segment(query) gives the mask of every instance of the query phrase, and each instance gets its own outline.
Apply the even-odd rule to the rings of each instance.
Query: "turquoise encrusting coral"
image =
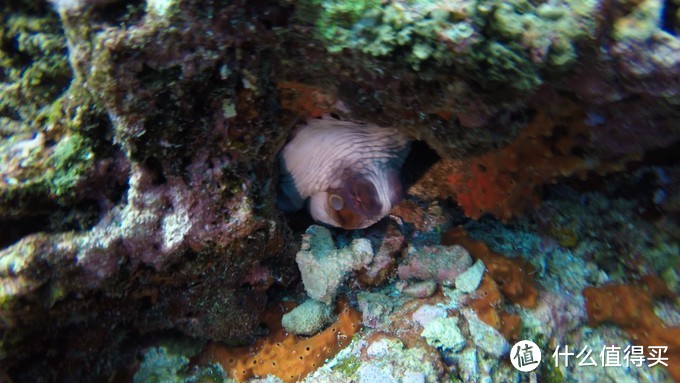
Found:
[[[535,375],[539,381],[616,381],[663,382],[680,380],[680,346],[672,335],[680,331],[680,213],[680,125],[680,6],[677,0],[271,0],[31,0],[5,3],[0,11],[0,382],[221,382],[294,368],[295,375],[253,377],[259,382],[443,382],[525,380],[511,365],[508,353],[515,340],[531,339],[544,349],[544,362]],[[404,200],[354,231],[311,225],[310,216],[278,211],[279,153],[300,131],[297,126],[323,116],[368,126],[391,127],[412,144],[400,172],[390,168],[391,185],[403,184]],[[555,344],[597,351],[606,346],[648,345],[668,342],[669,367],[589,368],[549,364]],[[285,317],[284,329],[269,320],[278,307],[291,307],[294,302],[308,302]],[[239,371],[209,364],[214,351],[240,360],[221,360],[223,366],[249,365]],[[339,171],[350,156],[341,153],[326,170]],[[348,193],[356,207],[367,203],[363,193]],[[298,157],[314,163],[316,157],[304,150]],[[265,335],[273,331],[284,340],[280,344]],[[338,321],[329,308],[339,300]]]
[[[189,360],[185,355],[185,351],[173,351],[164,346],[149,348],[144,355],[143,360],[133,378],[133,383],[207,383],[211,382],[216,383],[228,382],[220,365],[216,364],[193,370],[189,368]]]

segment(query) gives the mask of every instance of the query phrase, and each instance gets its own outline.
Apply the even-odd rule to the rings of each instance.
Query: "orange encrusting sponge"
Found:
[[[326,359],[331,358],[350,343],[353,336],[360,328],[361,316],[357,311],[350,307],[346,300],[340,300],[337,305],[338,320],[319,334],[309,337],[297,336],[286,332],[281,325],[281,316],[294,308],[293,304],[279,305],[279,309],[273,308],[266,312],[263,321],[268,327],[270,331],[268,336],[258,339],[254,345],[247,347],[228,347],[219,343],[211,343],[206,346],[199,360],[199,364],[212,363],[219,363],[231,378],[241,382],[253,377],[264,377],[268,375],[276,376],[286,383],[299,381],[322,365]]]
[[[588,287],[583,290],[589,320],[592,326],[607,322],[613,323],[624,329],[631,338],[632,344],[636,346],[667,346],[668,350],[663,357],[668,357],[666,368],[674,381],[680,382],[680,326],[668,327],[654,312],[653,298],[672,297],[671,293],[660,279],[653,277],[644,277],[640,284],[631,285],[619,284],[608,285],[600,287]]]

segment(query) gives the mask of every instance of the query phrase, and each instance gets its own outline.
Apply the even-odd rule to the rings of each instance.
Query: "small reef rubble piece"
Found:
[[[329,230],[319,225],[311,225],[303,236],[301,249],[296,256],[296,261],[301,273],[302,279],[306,292],[311,298],[323,303],[330,304],[336,296],[337,291],[349,272],[363,269],[372,261],[374,253],[369,240],[363,238],[352,241],[349,247],[338,249]]]
[[[369,328],[373,328],[379,325],[383,320],[387,316],[393,312],[396,304],[392,298],[383,294],[366,292],[359,292],[357,295],[357,301],[359,308],[362,312],[363,324]]]
[[[426,298],[432,296],[435,292],[438,286],[436,281],[431,280],[429,281],[424,281],[407,284],[405,282],[397,285],[397,289],[402,293],[408,296],[415,298]]]
[[[482,261],[478,259],[472,266],[465,271],[456,279],[455,284],[455,288],[459,291],[465,293],[471,293],[476,290],[479,286],[481,282],[485,269],[485,265]]]
[[[227,383],[223,369],[219,364],[211,364],[198,367],[193,369],[189,369],[190,359],[184,354],[186,345],[176,345],[173,348],[164,346],[151,347],[144,353],[143,360],[133,378],[131,383],[177,383],[200,382],[222,382]],[[182,351],[177,351],[178,347]]]
[[[333,316],[331,307],[325,304],[311,299],[309,299],[304,302],[289,312],[282,316],[281,324],[285,330],[293,334],[309,336],[317,333],[332,322]]]
[[[421,335],[422,337],[426,339],[428,344],[440,348],[445,351],[457,352],[462,350],[465,346],[466,340],[462,334],[458,326],[458,319],[455,317],[440,317],[427,322]]]
[[[498,330],[482,321],[478,318],[474,311],[469,309],[461,311],[468,322],[470,334],[474,342],[477,347],[493,357],[500,358],[509,352],[510,348],[506,338]]]

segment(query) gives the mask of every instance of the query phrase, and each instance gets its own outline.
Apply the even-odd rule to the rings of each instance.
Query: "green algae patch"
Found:
[[[66,205],[78,199],[77,185],[87,177],[93,167],[95,158],[91,140],[79,132],[86,132],[87,120],[92,116],[84,116],[83,112],[90,113],[91,105],[85,102],[83,106],[77,106],[72,110],[65,111],[75,101],[67,101],[67,97],[62,97],[43,110],[35,119],[45,125],[45,129],[38,129],[15,133],[0,143],[0,159],[5,165],[2,171],[3,180],[0,184],[0,216],[19,216],[24,211],[30,211],[35,214],[55,203],[59,205]]]
[[[338,361],[331,369],[338,371],[346,377],[354,376],[358,370],[361,365],[361,361],[354,355],[350,355]]]
[[[49,160],[51,165],[47,171],[45,179],[50,188],[50,193],[58,197],[62,197],[74,193],[74,187],[92,165],[94,156],[86,139],[78,134],[74,134],[66,137],[57,143]]]
[[[95,110],[89,96],[80,86],[71,84],[73,77],[69,63],[66,39],[58,15],[51,9],[49,4],[25,3],[6,7],[1,10],[0,49],[0,160],[4,165],[0,172],[0,217],[19,217],[25,213],[38,214],[42,211],[49,211],[54,204],[66,205],[77,196],[76,187],[93,165],[94,156],[89,139],[79,133],[86,126],[90,116]]]
[[[2,18],[2,26],[0,30],[0,70],[2,74],[0,85],[0,121],[3,127],[1,134],[5,137],[15,131],[26,131],[28,127],[38,125],[32,121],[69,86],[72,76],[67,57],[66,41],[57,15],[49,10],[49,5],[45,4],[37,10],[24,13],[15,12],[11,7],[4,7],[0,14]]]

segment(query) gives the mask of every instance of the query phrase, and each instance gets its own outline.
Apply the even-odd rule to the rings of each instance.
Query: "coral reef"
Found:
[[[87,190],[94,182],[85,182],[87,175],[115,190],[98,192],[110,198],[126,180],[113,172],[109,182],[105,182],[99,177],[92,177],[96,171],[106,171],[108,164],[95,161],[95,151],[91,137],[100,121],[92,99],[83,89],[83,83],[73,79],[67,52],[67,43],[58,16],[49,10],[49,5],[37,2],[4,6],[0,15],[3,19],[0,35],[0,69],[2,73],[0,87],[0,123],[2,127],[0,148],[0,212],[3,246],[10,244],[26,234],[43,229],[60,231],[89,226],[95,221],[99,209],[91,203],[83,203],[74,208],[76,202],[95,197],[95,193]]]
[[[231,377],[242,382],[254,376],[264,377],[270,374],[276,376],[286,383],[298,381],[321,366],[327,358],[332,357],[349,344],[353,336],[360,328],[361,318],[357,311],[350,307],[346,300],[339,300],[337,304],[338,320],[321,332],[311,337],[299,337],[287,333],[281,325],[281,318],[284,312],[273,309],[266,311],[263,321],[269,328],[269,336],[258,339],[254,346],[237,348],[226,347],[217,343],[209,344],[202,352],[199,363],[219,363]],[[285,311],[292,310],[289,304]]]
[[[277,211],[278,153],[303,120],[330,114],[345,120],[392,127],[413,141],[412,157],[403,165],[407,199],[373,227],[351,233],[314,228],[299,256],[304,284],[317,299],[331,303],[340,290],[364,312],[364,330],[357,332],[359,317],[350,309],[339,315],[356,340],[310,377],[308,381],[437,380],[486,381],[523,379],[502,356],[508,341],[533,338],[544,351],[567,342],[577,347],[630,344],[631,320],[667,327],[637,335],[640,342],[663,340],[680,325],[677,301],[659,300],[630,286],[642,275],[660,276],[674,294],[680,293],[678,245],[678,179],[680,37],[677,0],[595,1],[340,0],[254,1],[175,0],[123,1],[99,0],[31,0],[2,4],[0,23],[0,380],[16,382],[65,381],[110,381],[115,369],[130,377],[140,367],[138,379],[191,379],[190,352],[160,347],[157,339],[177,332],[199,339],[245,345],[258,332],[261,314],[280,301],[304,299],[295,258],[307,220]],[[663,382],[678,373],[656,367],[598,369],[591,375],[572,366],[545,366],[535,373],[538,380]],[[420,333],[435,317],[454,322],[466,343],[459,352],[429,345]],[[586,327],[586,311],[595,311],[579,292],[591,284],[596,301],[617,292],[626,297],[621,309],[594,316],[618,325]],[[311,363],[294,370],[301,375],[337,352],[337,339],[323,331],[311,339],[331,353],[304,354],[304,337],[285,338]],[[429,262],[426,253],[464,252],[470,253],[462,264]],[[243,349],[241,362],[255,358]]]
[[[307,377],[303,382],[336,382],[352,380],[364,383],[375,382],[393,382],[397,381],[412,382],[424,382],[431,383],[438,382],[443,372],[443,367],[432,352],[422,347],[408,347],[398,337],[382,335],[369,343],[355,342],[328,364]]]
[[[573,175],[584,178],[590,170],[604,173],[622,169],[620,164],[615,162],[603,164],[596,160],[588,160],[575,153],[585,142],[590,133],[589,127],[583,122],[585,116],[569,100],[561,100],[561,109],[537,113],[511,144],[497,151],[462,160],[443,160],[430,169],[426,177],[432,182],[421,187],[429,192],[428,197],[443,198],[454,196],[466,215],[476,219],[488,213],[505,220],[513,216],[522,214],[527,205],[537,203],[539,199],[540,186]]]
[[[476,66],[488,68],[483,77],[471,77],[481,83],[504,83],[521,90],[531,89],[541,82],[544,73],[564,71],[577,59],[576,44],[591,33],[594,25],[590,15],[594,9],[591,3],[573,1],[566,8],[542,3],[539,7],[528,1],[494,2],[480,6],[470,1],[454,1],[440,2],[418,1],[410,2],[344,1],[336,2],[321,0],[312,0],[312,4],[320,8],[316,24],[318,33],[328,42],[327,47],[330,53],[348,49],[374,57],[407,62],[416,70],[428,65],[450,68],[464,73]]]
[[[488,212],[504,219],[520,214],[527,205],[537,202],[541,186],[574,175],[584,178],[590,171],[601,174],[622,170],[624,165],[640,160],[643,152],[675,144],[680,137],[674,123],[677,119],[677,79],[680,43],[663,15],[662,2],[653,0],[631,3],[619,10],[615,1],[602,4],[580,1],[535,4],[526,1],[490,2],[478,6],[473,2],[337,2],[316,0],[299,9],[299,17],[315,25],[329,52],[340,58],[350,55],[372,74],[332,68],[333,73],[351,72],[330,87],[327,80],[318,87],[331,90],[364,120],[397,126],[426,142],[446,160],[431,171],[432,186],[425,189],[439,198],[456,197],[468,216],[477,218]],[[404,71],[403,64],[411,65],[413,71]],[[619,59],[625,70],[615,66]],[[425,124],[431,129],[417,129]]]
[[[640,207],[651,210],[652,190],[647,191],[636,199],[624,198],[615,195],[608,197],[600,193],[578,193],[564,189],[555,191],[561,197],[548,202],[530,212],[530,216],[535,219],[541,231],[555,238],[561,246],[573,249],[584,261],[588,261],[607,271],[610,277],[621,278],[629,274],[631,270],[640,275],[654,274],[660,275],[677,267],[680,262],[676,256],[680,250],[675,232],[678,225],[671,220],[658,223],[637,219]],[[611,193],[627,192],[633,187],[627,183],[617,187],[613,187]],[[651,173],[647,169],[634,177],[639,182],[645,183]],[[597,220],[582,220],[582,216],[598,216]],[[635,225],[627,224],[635,221]]]
[[[409,371],[398,371],[399,360],[408,358],[411,350],[430,350],[446,366],[447,372],[436,381],[450,379],[496,381],[522,379],[520,373],[510,366],[507,353],[512,342],[519,339],[533,339],[543,351],[543,361],[535,376],[540,379],[589,381],[593,379],[650,382],[671,381],[665,369],[641,365],[631,369],[622,365],[601,368],[599,352],[607,346],[640,345],[616,326],[588,327],[589,304],[580,293],[587,284],[601,284],[621,277],[616,274],[609,274],[592,261],[589,252],[610,242],[614,238],[608,234],[613,224],[625,218],[632,226],[641,228],[641,232],[629,234],[631,245],[644,252],[661,244],[672,245],[678,240],[665,235],[647,237],[645,220],[639,215],[627,215],[634,206],[630,200],[619,200],[592,193],[578,193],[581,199],[574,200],[564,186],[553,186],[544,205],[536,209],[533,215],[505,223],[488,218],[445,231],[441,239],[443,245],[463,247],[477,263],[463,272],[452,285],[434,293],[416,298],[405,294],[401,279],[394,279],[376,289],[379,293],[358,292],[359,307],[364,311],[365,327],[350,346],[309,377],[308,382],[339,382],[366,379],[383,379],[387,381],[409,381]],[[557,366],[551,354],[557,346],[566,344],[576,353],[584,349],[592,351],[599,367],[586,369],[572,358],[568,367],[561,361]],[[676,301],[663,301],[653,305],[654,323],[665,322],[668,329],[679,324]],[[551,219],[577,232],[577,243],[560,244],[558,233],[544,226]],[[481,268],[481,283],[475,288],[453,288],[465,273],[478,273]],[[622,305],[598,293],[614,309],[632,306],[630,310],[615,311],[628,320],[636,318],[632,300]],[[409,243],[417,243],[416,250],[422,250],[433,237],[414,234],[406,238]],[[613,189],[625,188],[630,191],[627,181],[613,179],[608,184]],[[657,280],[654,290],[667,295],[670,291],[661,288]],[[676,255],[666,254],[667,261],[672,263],[680,260]],[[380,350],[385,347],[390,351],[370,353],[362,350]],[[404,257],[398,261],[407,266],[411,258]],[[383,341],[399,337],[400,344]],[[654,256],[642,253],[639,260],[644,264],[646,256]],[[560,217],[574,218],[570,225]],[[581,230],[590,232],[590,238],[583,237]],[[657,230],[668,230],[673,228],[666,224]],[[649,239],[647,245],[636,237]],[[375,355],[391,355],[387,360]],[[580,201],[582,207],[571,205]],[[542,220],[533,218],[540,213]]]
[[[500,332],[506,339],[518,341],[522,325],[520,316],[507,311],[505,304],[506,299],[511,303],[530,308],[534,308],[537,303],[538,291],[534,285],[532,276],[533,268],[529,262],[520,258],[511,259],[490,250],[484,242],[473,240],[463,228],[459,227],[445,232],[442,236],[442,243],[449,245],[460,245],[470,252],[471,256],[486,265],[486,272],[472,295],[473,299],[469,304],[479,319],[494,330]],[[468,288],[456,289],[461,292],[467,292]]]

